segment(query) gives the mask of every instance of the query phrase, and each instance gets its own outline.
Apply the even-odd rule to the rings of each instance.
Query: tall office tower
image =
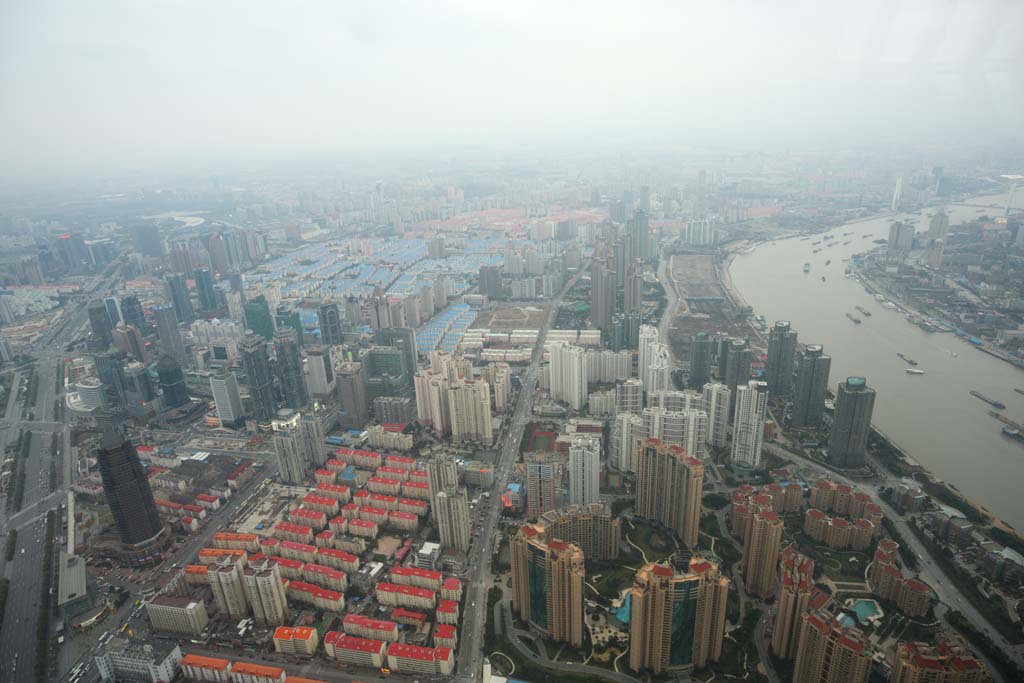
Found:
[[[434,498],[433,503],[436,507],[436,516],[438,523],[441,547],[446,548],[453,548],[465,553],[469,551],[470,539],[470,529],[468,499],[465,489],[450,488],[439,492]]]
[[[774,594],[776,587],[777,567],[784,523],[777,513],[769,509],[759,509],[752,517],[748,530],[744,547],[744,582],[748,594],[755,595],[766,598]]]
[[[630,668],[634,671],[649,671],[656,675],[669,671],[701,669],[721,656],[730,579],[721,575],[718,566],[711,560],[693,557],[685,573],[679,573],[667,564],[647,563],[636,573],[631,591],[630,646]]]
[[[708,446],[718,449],[726,448],[729,420],[729,406],[731,392],[723,383],[706,383],[703,388],[703,399],[707,407],[708,418],[707,439]]]
[[[601,448],[599,439],[595,436],[589,436],[577,435],[570,444],[568,465],[569,471],[569,503],[583,505],[600,502],[600,490]]]
[[[493,265],[482,265],[479,270],[479,291],[490,299],[497,299],[501,297],[502,292],[501,267]]]
[[[165,295],[173,307],[174,313],[178,321],[184,323],[190,323],[195,319],[195,315],[189,293],[186,277],[183,274],[178,273],[165,276]]]
[[[231,428],[239,426],[244,420],[244,413],[237,379],[234,372],[224,372],[210,376],[211,392],[215,402],[218,418],[222,427]]]
[[[285,584],[283,583],[278,562],[269,556],[250,561],[250,565],[243,570],[243,584],[245,596],[256,623],[266,626],[279,626],[285,623],[290,613],[286,599]]]
[[[120,324],[112,330],[112,339],[113,345],[122,351],[143,363],[148,363],[148,354],[146,351],[145,342],[139,330],[133,326]]]
[[[637,482],[635,511],[638,516],[658,521],[673,530],[678,538],[689,548],[696,548],[698,537],[704,469],[700,461],[688,455],[681,447],[663,444],[656,440],[650,439],[643,443],[637,458]]]
[[[374,342],[382,346],[392,347],[400,351],[404,360],[405,378],[405,385],[409,388],[413,388],[413,377],[418,367],[418,351],[414,329],[407,327],[392,327],[374,330]]]
[[[624,349],[636,349],[639,341],[639,331],[642,315],[638,310],[627,313],[620,313],[615,315],[612,322],[611,341],[611,348],[615,351],[620,351]]]
[[[103,299],[103,303],[106,308],[109,321],[112,328],[114,328],[123,323],[123,318],[119,303],[116,297],[108,296]]]
[[[259,335],[249,331],[238,345],[238,349],[250,394],[252,405],[251,417],[258,422],[267,422],[273,418],[276,412],[276,402],[274,396],[273,375],[266,347],[266,341]]]
[[[912,249],[915,232],[914,226],[909,223],[905,223],[898,221],[890,225],[887,247],[887,255],[896,254],[904,254]]]
[[[120,540],[126,545],[139,547],[150,543],[163,533],[164,528],[156,508],[149,482],[138,456],[135,446],[114,427],[107,425],[104,429],[96,455],[107,503],[110,508]]]
[[[856,628],[842,626],[830,613],[823,610],[803,615],[796,652],[793,676],[794,683],[863,683],[867,680],[871,666],[871,646],[866,636]]]
[[[143,310],[137,296],[133,295],[129,295],[122,298],[121,303],[121,311],[125,324],[133,326],[143,334],[147,333],[148,328]]]
[[[274,324],[269,303],[265,296],[262,294],[246,302],[243,308],[246,328],[259,335],[269,342],[273,338],[274,330]]]
[[[368,420],[368,403],[366,395],[362,364],[358,362],[346,362],[337,367],[335,375],[343,414],[340,418],[342,425],[348,428],[363,428]]]
[[[848,377],[846,381],[839,385],[836,396],[835,408],[827,455],[829,463],[839,468],[851,468],[860,467],[864,464],[876,391],[867,387],[865,377]]]
[[[88,305],[88,315],[90,323],[91,337],[91,343],[92,347],[100,350],[106,350],[111,344],[111,332],[112,328],[106,307],[101,300],[95,300]]]
[[[244,299],[240,292],[230,291],[225,294],[225,303],[227,307],[229,318],[236,321],[244,321],[245,316],[244,309]]]
[[[626,230],[630,240],[631,252],[634,257],[646,260],[651,257],[651,253],[649,235],[649,222],[647,213],[642,210],[637,210],[634,214],[632,218],[627,221],[626,226]]]
[[[624,381],[616,382],[615,392],[616,400],[616,413],[622,413],[627,412],[638,413],[643,409],[643,394],[644,386],[642,380],[635,378],[631,378]]]
[[[435,309],[440,310],[446,306],[449,292],[448,287],[448,278],[443,274],[439,274],[435,279],[433,285],[433,292],[435,300]]]
[[[793,365],[796,352],[797,332],[791,329],[789,321],[777,321],[769,333],[767,360],[765,374],[765,379],[768,384],[770,394],[777,396],[789,396],[793,381]]]
[[[714,340],[708,336],[706,332],[700,332],[691,337],[689,384],[690,388],[701,390],[710,380],[712,359],[714,348]]]
[[[178,362],[169,354],[165,354],[157,361],[157,370],[159,385],[161,389],[165,406],[169,408],[177,408],[188,405],[190,401],[184,374]]]
[[[648,346],[648,363],[643,369],[642,375],[645,391],[649,393],[670,390],[673,386],[671,378],[671,366],[669,350],[666,344],[656,343]]]
[[[285,405],[295,410],[300,410],[307,404],[309,399],[304,374],[301,353],[301,348],[296,333],[290,327],[282,327],[274,335],[274,344],[281,387]]]
[[[407,397],[379,397],[373,400],[373,410],[376,421],[382,424],[407,424],[417,419],[415,402]]]
[[[554,539],[545,542],[542,530],[531,524],[523,524],[510,543],[512,574],[512,609],[525,621],[549,638],[568,643],[574,647],[582,647],[584,634],[583,620],[585,568],[583,552],[577,545]]]
[[[938,269],[942,267],[944,255],[944,240],[937,240],[928,247],[926,258],[926,262],[931,268]]]
[[[224,237],[219,233],[215,233],[209,237],[207,244],[207,249],[210,255],[210,264],[214,271],[224,276],[230,267],[230,263]]]
[[[652,354],[651,350],[654,345],[659,343],[659,333],[656,327],[649,325],[641,325],[639,332],[638,349],[638,377],[643,378],[646,368],[649,366]]]
[[[735,414],[733,422],[733,437],[731,459],[732,464],[756,469],[760,466],[764,432],[764,425],[768,402],[768,386],[765,381],[749,380],[746,384],[738,386]]]
[[[457,488],[459,483],[458,465],[454,458],[444,453],[431,458],[426,462],[426,467],[430,498],[432,502],[438,493],[445,490]]]
[[[304,460],[309,465],[316,467],[325,465],[327,458],[327,450],[325,446],[326,437],[322,418],[312,413],[306,413],[301,416],[298,425],[298,435],[301,441],[301,448]]]
[[[771,648],[776,657],[787,660],[792,659],[795,655],[803,615],[808,611],[814,580],[813,576],[814,564],[812,560],[794,550],[793,546],[789,546],[779,557],[779,569],[781,576],[781,585],[772,632]]]
[[[379,329],[393,326],[391,307],[389,299],[380,287],[376,286],[369,300],[369,324],[372,329]]]
[[[459,380],[449,386],[447,394],[451,424],[451,438],[454,443],[474,442],[490,446],[493,442],[492,417],[489,385],[481,380]]]
[[[750,378],[751,367],[753,355],[746,340],[740,339],[733,339],[729,344],[726,363],[725,382],[730,391],[730,415],[734,412],[736,403],[738,398],[737,387],[748,382]]]
[[[285,304],[281,304],[275,309],[274,320],[274,328],[278,331],[286,328],[290,328],[295,332],[298,344],[300,347],[304,345],[304,333],[300,315],[297,309]]]
[[[644,419],[639,414],[630,412],[621,412],[616,415],[615,424],[612,435],[612,451],[610,459],[620,472],[637,472],[637,457],[640,446],[647,437]]]
[[[214,310],[218,308],[212,272],[207,268],[198,268],[193,273],[196,289],[201,310],[205,312]]]
[[[303,456],[301,440],[296,433],[287,431],[276,431],[273,437],[279,476],[282,483],[292,485],[301,485],[305,478],[305,460]]]
[[[642,302],[642,293],[644,281],[643,270],[643,262],[637,257],[629,266],[626,273],[623,294],[623,302],[622,311],[625,313],[641,310]]]
[[[992,677],[984,663],[962,647],[943,642],[935,645],[918,642],[899,642],[896,651],[896,661],[889,679],[891,683],[991,683]]]
[[[588,384],[588,376],[585,352],[581,347],[572,346],[563,341],[550,342],[547,347],[550,361],[550,375],[551,397],[555,400],[566,403],[571,409],[579,411],[586,407]]]
[[[363,353],[361,360],[363,364],[367,395],[369,400],[384,396],[401,395],[408,392],[408,387],[416,385],[407,370],[403,353],[400,349],[389,346],[372,346]]]
[[[903,203],[903,185],[904,181],[903,176],[899,176],[896,181],[894,191],[891,202],[891,210],[894,212],[900,211]]]
[[[120,351],[96,355],[94,361],[97,377],[102,384],[102,391],[105,405],[111,408],[123,408],[126,404],[126,381],[124,369],[124,354]]]
[[[325,400],[334,395],[335,391],[335,379],[329,347],[312,346],[307,349],[307,361],[306,365],[307,379],[307,387],[312,398],[319,400]]]
[[[822,345],[807,345],[799,355],[797,362],[797,371],[794,386],[791,419],[791,426],[795,428],[816,428],[822,425],[825,399],[827,390],[831,361],[831,357],[824,354]]]
[[[343,344],[342,331],[342,319],[338,304],[335,302],[325,300],[320,306],[318,311],[319,325],[321,336],[321,341],[324,346],[332,346]]]
[[[156,323],[157,332],[162,352],[170,355],[181,364],[187,362],[187,355],[173,307],[166,305],[152,307],[152,309]]]
[[[526,518],[535,518],[548,511],[556,508],[556,487],[560,482],[560,465],[546,453],[535,453],[524,456],[525,463],[527,492],[526,513]]]
[[[138,362],[130,362],[126,365],[124,374],[126,385],[126,402],[129,410],[140,414],[145,411],[145,407],[156,398],[156,392],[145,366]]]
[[[612,320],[615,313],[616,295],[616,276],[614,271],[610,268],[606,259],[594,258],[591,267],[591,320],[593,327],[610,333]]]
[[[933,216],[929,223],[929,229],[927,235],[929,242],[933,243],[938,240],[945,241],[948,235],[950,222],[949,217],[943,209],[939,209]]]

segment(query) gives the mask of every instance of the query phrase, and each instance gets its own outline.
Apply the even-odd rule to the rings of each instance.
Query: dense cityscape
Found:
[[[349,3],[163,5],[159,11],[59,2],[0,9],[0,248],[0,681],[15,683],[441,683],[712,683],[1007,683],[1024,680],[1024,519],[1018,472],[1024,449],[1024,184],[1017,40],[1024,8],[1005,0],[955,8],[913,0],[898,8],[827,6],[819,14],[739,2],[720,7],[510,5],[500,14],[451,2],[354,7]]]

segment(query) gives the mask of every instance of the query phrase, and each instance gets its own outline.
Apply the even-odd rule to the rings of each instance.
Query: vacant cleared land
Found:
[[[508,332],[518,329],[540,329],[546,320],[549,310],[547,305],[529,306],[504,306],[481,312],[473,322],[471,328],[482,329],[488,329],[493,332]]]

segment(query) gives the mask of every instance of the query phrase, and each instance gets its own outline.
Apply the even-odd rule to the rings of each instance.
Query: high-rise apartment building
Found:
[[[991,683],[992,677],[984,663],[962,647],[943,642],[933,645],[920,642],[900,642],[896,649],[896,660],[889,679],[891,683]]]
[[[836,395],[835,409],[827,454],[829,463],[839,468],[854,468],[864,465],[876,391],[867,387],[865,377],[850,377],[839,385]]]
[[[796,651],[793,676],[794,683],[864,683],[867,679],[871,665],[871,648],[867,637],[856,628],[842,626],[834,616],[823,610],[803,614]]]
[[[601,452],[600,441],[595,435],[577,435],[572,441],[569,450],[568,466],[569,470],[569,504],[585,505],[600,502],[600,484]]]
[[[635,672],[648,671],[656,675],[667,672],[703,668],[721,656],[726,616],[729,580],[721,574],[717,565],[709,560],[694,556],[685,571],[679,572],[667,564],[649,563],[637,571],[631,591],[630,639],[630,668]]]
[[[704,470],[699,460],[688,455],[681,447],[664,444],[656,440],[650,439],[643,443],[637,458],[636,504],[635,511],[638,516],[658,521],[673,530],[678,538],[689,548],[695,548],[697,544]]]
[[[285,405],[295,410],[301,410],[308,402],[308,391],[306,386],[300,346],[297,335],[294,330],[289,327],[282,326],[274,335],[274,345],[280,382]]]
[[[797,340],[797,332],[792,329],[789,321],[776,321],[769,333],[767,360],[765,371],[765,378],[771,394],[777,396],[789,396],[793,381],[793,365],[796,352]]]
[[[632,378],[616,382],[615,392],[616,408],[617,414],[626,413],[639,413],[643,407],[643,400],[644,388],[643,381],[638,378]]]
[[[321,339],[321,343],[327,347],[340,345],[343,343],[342,330],[342,317],[337,303],[326,299],[320,306],[318,310],[318,316]]]
[[[97,461],[107,503],[110,508],[120,540],[126,545],[138,547],[152,543],[163,533],[164,527],[156,508],[151,488],[138,456],[135,446],[112,426],[107,426],[102,434],[100,446],[97,451]]]
[[[458,466],[454,458],[446,454],[440,454],[427,460],[426,467],[430,498],[432,502],[437,494],[443,491],[457,488],[459,484]]]
[[[703,397],[708,414],[707,445],[716,449],[726,448],[727,440],[729,420],[729,409],[731,393],[727,386],[721,383],[708,383],[703,386]]]
[[[350,428],[363,428],[368,420],[368,404],[365,387],[362,364],[358,362],[345,362],[338,367],[335,376],[342,409],[341,421],[343,426]]]
[[[650,325],[641,325],[639,332],[637,365],[638,371],[638,376],[642,381],[647,367],[649,367],[652,355],[651,350],[654,345],[660,343],[659,333],[657,327]]]
[[[746,339],[732,339],[729,344],[727,354],[725,372],[725,383],[730,391],[730,414],[734,413],[736,403],[738,399],[737,387],[747,383],[750,379],[750,374],[753,354]]]
[[[822,345],[807,345],[799,355],[797,361],[797,368],[792,399],[791,426],[797,428],[816,428],[821,426],[823,421],[824,407],[830,369],[831,357],[824,354]]]
[[[776,588],[777,566],[784,524],[777,513],[769,509],[759,509],[752,517],[747,531],[743,558],[745,587],[748,593],[766,598],[774,594]]]
[[[612,515],[609,507],[600,502],[584,506],[572,505],[543,513],[533,526],[543,534],[545,540],[557,539],[579,546],[587,559],[602,561],[616,560],[619,555],[620,531],[620,520]]]
[[[292,431],[276,431],[273,438],[279,477],[282,483],[290,485],[300,485],[304,482],[306,469],[301,439],[297,433]]]
[[[298,424],[298,435],[301,441],[301,445],[304,461],[308,466],[318,467],[325,465],[327,458],[327,450],[325,446],[326,438],[322,416],[317,415],[312,412],[302,414]]]
[[[636,461],[640,445],[646,438],[646,429],[643,417],[637,413],[625,412],[620,412],[616,416],[612,433],[611,460],[620,472],[636,472]]]
[[[714,345],[713,339],[705,332],[699,332],[691,337],[690,355],[689,388],[700,390],[711,380],[711,368]]]
[[[447,393],[449,381],[445,373],[428,369],[417,373],[414,380],[416,401],[417,417],[420,423],[432,430],[439,437],[446,436],[450,431],[451,423]]]
[[[510,545],[512,573],[512,609],[525,621],[549,638],[567,643],[578,648],[582,646],[584,635],[583,617],[585,568],[583,552],[578,546],[556,539],[546,540],[542,530],[530,524],[524,524],[512,539]]]
[[[174,310],[170,305],[152,307],[162,353],[170,354],[179,364],[187,363],[187,355]]]
[[[642,368],[641,375],[646,393],[665,391],[672,389],[670,353],[667,344],[656,343],[648,345],[646,359],[647,365]]]
[[[242,367],[246,376],[246,382],[249,388],[252,408],[251,417],[260,422],[267,422],[273,418],[276,412],[276,402],[274,397],[273,376],[266,347],[266,341],[259,335],[249,331],[238,345]]]
[[[565,402],[572,410],[581,410],[586,406],[588,383],[587,363],[584,349],[561,341],[548,343],[551,396],[554,400]]]
[[[285,588],[277,561],[269,557],[251,560],[243,572],[243,582],[245,597],[254,619],[259,625],[278,626],[284,624],[290,613],[286,598]]]
[[[651,252],[649,234],[649,222],[648,215],[645,210],[637,209],[632,218],[628,219],[626,223],[626,230],[630,244],[630,252],[635,258],[644,259],[650,258]]]
[[[634,259],[627,268],[624,283],[622,312],[627,313],[641,310],[642,300],[642,293],[644,281],[643,270],[643,262],[639,259]]]
[[[245,418],[237,379],[234,372],[224,372],[210,376],[211,392],[215,402],[218,418],[222,427],[231,428],[239,426]]]
[[[790,545],[779,558],[779,570],[781,577],[781,585],[778,597],[773,627],[771,645],[772,652],[781,659],[791,659],[795,656],[803,615],[808,611],[814,582],[814,562],[798,552]]]
[[[451,425],[451,437],[454,443],[474,442],[490,446],[493,442],[492,417],[489,385],[481,380],[459,380],[448,387],[447,395]]]
[[[502,272],[500,266],[488,265],[480,266],[479,273],[479,288],[480,292],[492,300],[500,298],[502,294],[502,282],[501,278]]]
[[[591,279],[591,321],[594,327],[601,330],[610,332],[616,306],[616,273],[605,258],[593,258],[590,271]]]
[[[526,483],[527,489],[526,518],[534,518],[557,507],[556,500],[556,487],[560,481],[560,465],[546,453],[525,454]]]
[[[764,433],[764,425],[768,402],[768,386],[766,382],[750,379],[746,384],[737,387],[737,396],[733,426],[733,435],[731,461],[733,464],[756,469],[760,467]]]
[[[451,488],[438,492],[432,503],[436,506],[436,514],[439,530],[441,546],[445,548],[452,548],[462,552],[468,552],[470,543],[470,524],[469,519],[468,496],[465,489]]]

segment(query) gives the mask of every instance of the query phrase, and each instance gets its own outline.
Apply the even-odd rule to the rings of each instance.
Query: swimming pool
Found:
[[[879,606],[874,600],[862,599],[853,603],[850,608],[853,610],[861,624],[866,624],[879,613]]]
[[[610,610],[611,614],[623,624],[629,624],[631,607],[631,593],[628,593],[619,607]]]

